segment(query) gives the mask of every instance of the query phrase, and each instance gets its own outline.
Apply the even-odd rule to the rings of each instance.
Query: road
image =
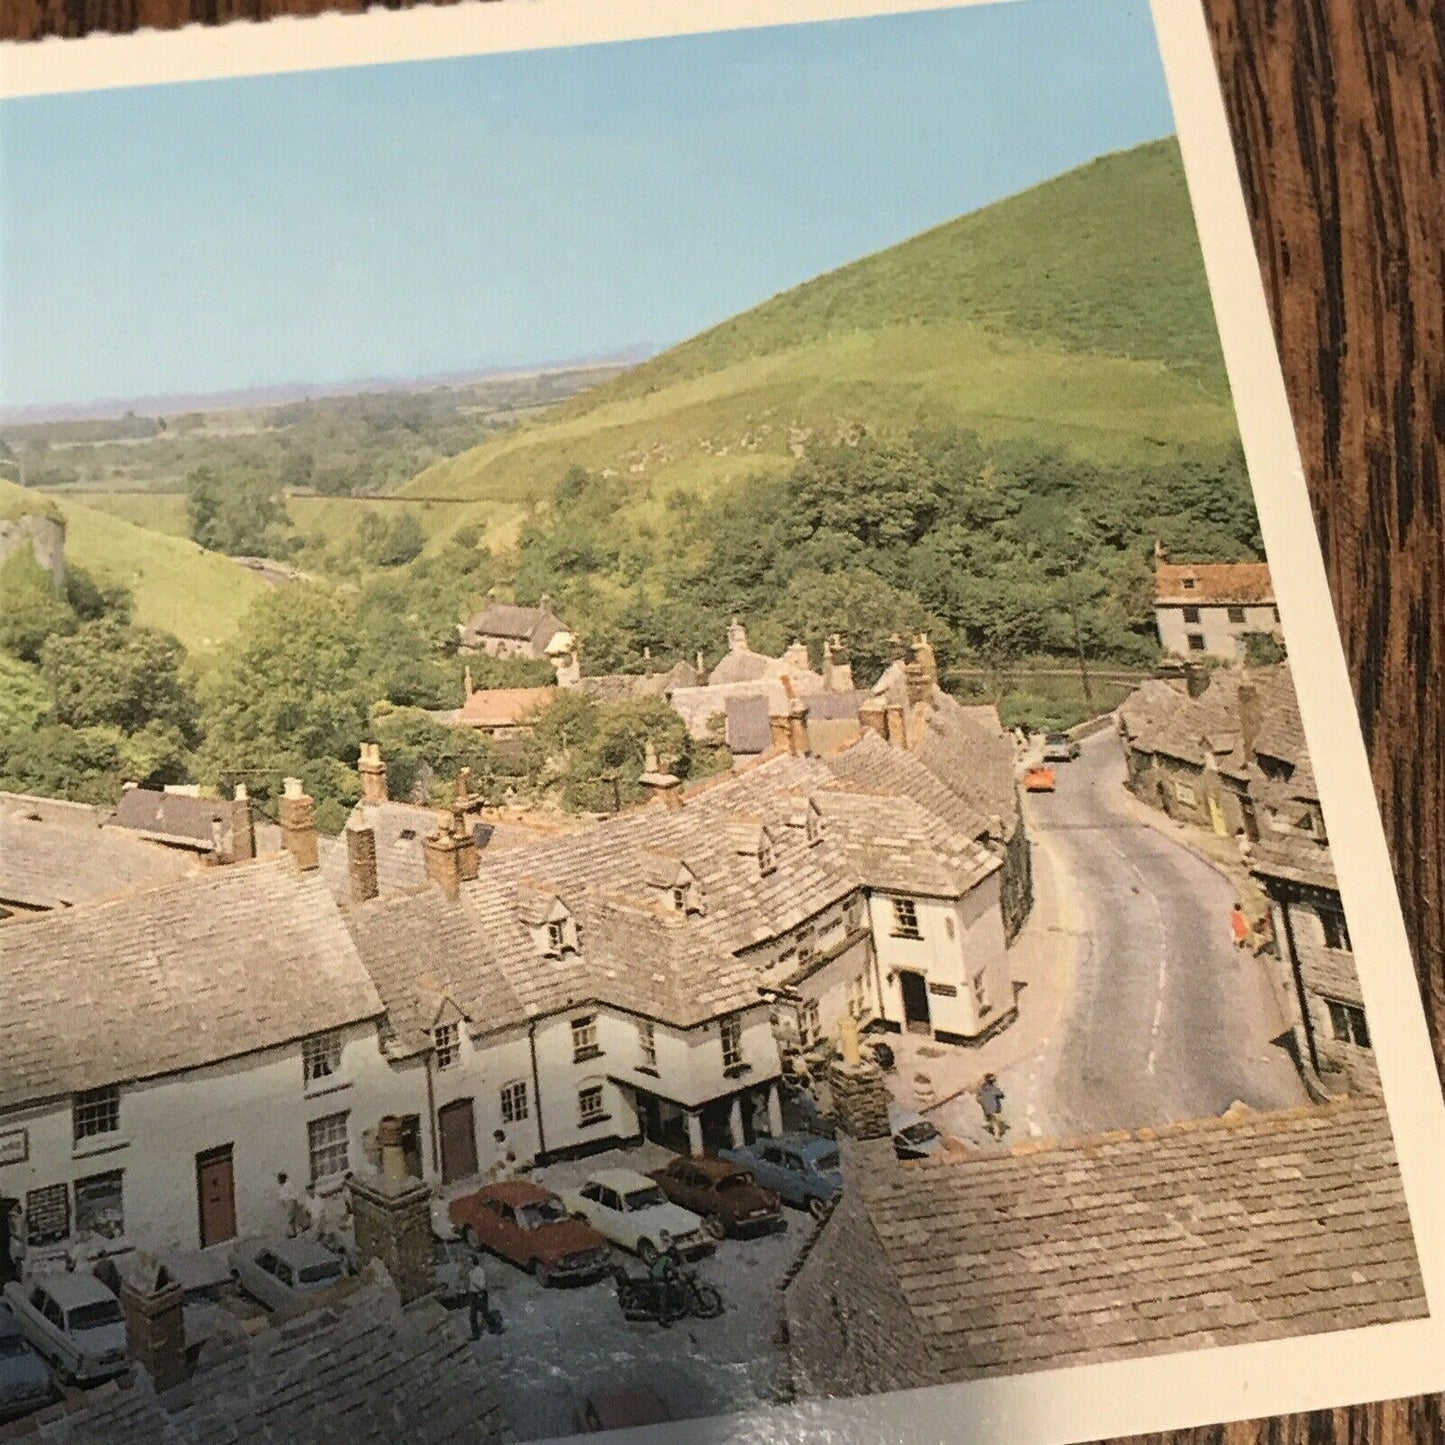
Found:
[[[1259,1109],[1290,1107],[1309,1102],[1287,1050],[1271,1041],[1285,1030],[1262,960],[1233,948],[1228,924],[1235,893],[1227,880],[1192,852],[1135,818],[1123,797],[1124,760],[1116,737],[1108,728],[1085,741],[1079,759],[1059,767],[1057,792],[1029,798],[1029,828],[1037,848],[1048,850],[1066,884],[1067,925],[1078,935],[1075,982],[1065,1018],[1047,1051],[1003,1076],[1013,1137],[1025,1134],[1061,1137],[1217,1115],[1237,1100]]]

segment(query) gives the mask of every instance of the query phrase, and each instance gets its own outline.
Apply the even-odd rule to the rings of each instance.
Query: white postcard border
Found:
[[[1331,601],[1200,0],[1151,0],[1240,428],[1368,1010],[1432,1317],[1424,1320],[853,1399],[772,1408],[687,1422],[693,1441],[935,1441],[958,1445],[1053,1445],[1427,1393],[1445,1388],[1445,1195],[1436,1178],[1445,1150],[1445,1112]],[[1025,0],[590,0],[513,0],[503,3],[297,18],[159,33],[0,44],[0,100],[61,92],[289,72],[793,24]],[[672,1432],[654,1428],[620,1437],[662,1441]]]

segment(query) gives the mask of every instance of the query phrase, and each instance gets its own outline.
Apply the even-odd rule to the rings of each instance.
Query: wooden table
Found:
[[[1442,0],[1205,0],[1293,412],[1432,1033],[1437,1061],[1445,1077],[1445,517],[1445,41]],[[0,0],[0,37],[22,38],[363,8],[346,0]],[[1427,1398],[1147,1438],[1161,1445],[1344,1445],[1435,1445],[1445,1438],[1445,1399]]]

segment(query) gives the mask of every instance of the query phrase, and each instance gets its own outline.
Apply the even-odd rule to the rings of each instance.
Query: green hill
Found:
[[[1235,426],[1177,145],[1171,138],[1112,155],[777,296],[523,426],[423,472],[406,489],[411,495],[475,500],[477,508],[445,508],[442,531],[480,520],[494,540],[509,541],[522,511],[550,492],[571,463],[629,478],[639,523],[658,522],[663,498],[676,491],[704,493],[758,471],[784,472],[810,440],[829,440],[861,425],[877,433],[902,433],[918,426],[968,426],[990,441],[1022,436],[1104,464],[1215,452],[1234,439]]]
[[[134,594],[136,621],[172,632],[192,653],[208,651],[233,633],[244,610],[266,587],[258,577],[228,558],[204,550],[191,541],[147,529],[65,499],[49,496],[46,501],[58,507],[66,521],[66,557],[97,577],[124,583]],[[26,501],[30,495],[12,483],[0,479],[0,510]]]

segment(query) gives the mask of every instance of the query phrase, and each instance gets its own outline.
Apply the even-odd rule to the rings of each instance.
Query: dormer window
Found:
[[[456,1064],[460,1058],[460,1032],[458,1023],[453,1022],[438,1025],[434,1031],[435,1057],[438,1070],[446,1069]]]
[[[822,817],[817,807],[810,802],[805,818],[805,837],[809,847],[816,844],[822,840]]]
[[[672,904],[675,911],[685,912],[687,907],[688,892],[687,887],[679,886],[672,889]]]
[[[1196,579],[1192,576],[1187,576],[1182,579],[1182,586],[1184,590],[1195,590],[1196,586]]]

